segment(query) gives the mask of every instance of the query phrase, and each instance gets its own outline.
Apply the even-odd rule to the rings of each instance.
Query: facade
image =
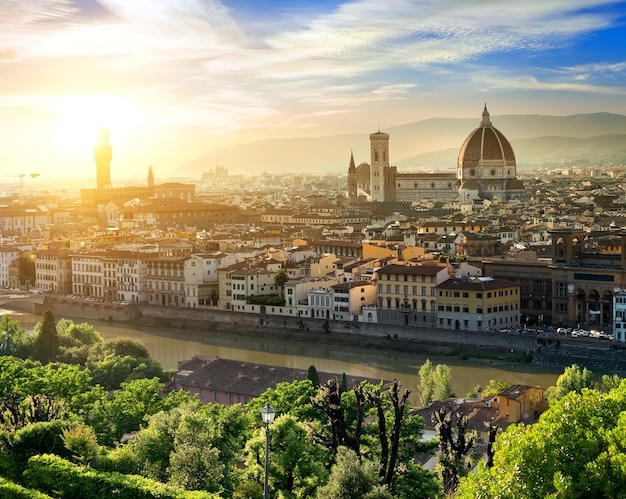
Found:
[[[454,277],[447,280],[437,286],[437,327],[445,329],[476,331],[495,331],[512,328],[518,328],[520,324],[520,286],[512,281],[481,277]]]
[[[377,293],[378,307],[377,316],[380,323],[409,325],[414,326],[434,326],[436,317],[436,286],[448,278],[449,272],[447,264],[432,263],[418,264],[389,264],[377,270]]]
[[[626,342],[626,290],[620,290],[615,293],[613,297],[614,318],[613,319],[613,337],[615,341]]]
[[[68,294],[73,292],[72,279],[71,257],[68,249],[42,249],[34,252],[35,260],[35,287],[41,291]]]
[[[361,314],[363,306],[373,306],[376,302],[376,287],[374,283],[369,281],[352,281],[331,286],[332,298],[332,320],[351,321],[358,322]]]
[[[79,295],[90,298],[104,299],[104,284],[103,261],[103,253],[85,252],[79,253],[75,253],[71,255],[72,276],[72,290],[73,294]]]
[[[21,253],[19,249],[14,247],[0,247],[0,287],[8,288],[11,281],[9,269],[16,261],[19,261],[20,255]],[[36,283],[30,283],[33,285]]]

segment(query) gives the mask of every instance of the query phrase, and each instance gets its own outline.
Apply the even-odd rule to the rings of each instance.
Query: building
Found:
[[[485,277],[451,277],[437,286],[437,324],[439,328],[472,331],[492,331],[520,327],[520,285],[508,280]]]
[[[615,293],[613,297],[613,307],[614,311],[613,316],[613,337],[615,341],[626,342],[626,290],[620,290]]]
[[[389,166],[390,151],[389,146],[389,134],[378,131],[370,135],[370,166],[363,163],[356,168],[352,153],[348,169],[348,198],[350,204],[357,204],[362,199],[361,192],[369,201],[390,203],[399,202],[411,203],[426,200],[447,202],[459,199],[469,202],[478,199],[497,200],[526,199],[526,191],[522,182],[517,179],[516,162],[515,155],[508,139],[492,125],[489,113],[485,105],[479,126],[470,133],[460,148],[456,171],[429,173],[399,173],[396,167]],[[361,170],[369,169],[369,184],[359,181]]]
[[[376,285],[370,280],[358,280],[338,284],[331,286],[332,298],[332,320],[351,321],[358,322],[364,306],[373,306],[376,302]]]
[[[307,370],[211,357],[195,356],[190,360],[179,362],[179,369],[174,378],[174,385],[176,389],[183,389],[192,395],[197,395],[200,401],[204,403],[217,403],[225,405],[246,404],[266,391],[283,382],[287,383],[306,380]],[[348,389],[352,389],[362,381],[377,383],[381,381],[361,377],[347,376]],[[340,376],[330,373],[318,372],[320,383]]]
[[[399,324],[415,326],[435,326],[437,297],[436,292],[437,285],[449,278],[449,269],[447,264],[436,261],[428,261],[423,263],[411,264],[392,264],[386,265],[377,270],[378,322],[389,324]]]

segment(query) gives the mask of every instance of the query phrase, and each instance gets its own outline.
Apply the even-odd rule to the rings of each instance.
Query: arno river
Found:
[[[537,366],[482,360],[460,360],[454,357],[438,357],[399,351],[379,350],[312,343],[274,338],[263,338],[221,333],[197,332],[191,329],[134,326],[105,322],[91,321],[96,330],[106,339],[122,336],[138,340],[147,347],[151,355],[167,370],[176,369],[179,361],[189,359],[194,355],[201,355],[296,368],[305,370],[313,364],[319,372],[341,373],[387,380],[397,379],[402,386],[416,392],[419,377],[418,370],[428,357],[433,364],[446,364],[451,368],[453,387],[456,395],[462,397],[477,385],[486,386],[491,379],[546,388],[554,384],[562,371]],[[42,317],[34,315],[0,309],[0,315],[8,313],[26,329],[31,330]],[[82,318],[73,320],[78,323],[83,322]]]

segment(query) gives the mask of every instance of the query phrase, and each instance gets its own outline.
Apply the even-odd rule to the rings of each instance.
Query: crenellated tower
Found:
[[[350,205],[356,205],[358,201],[357,176],[357,172],[352,151],[351,152],[350,161],[348,171],[348,201]]]

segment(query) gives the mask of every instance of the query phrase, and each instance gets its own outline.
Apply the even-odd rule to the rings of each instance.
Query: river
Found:
[[[85,321],[92,323],[98,332],[106,339],[124,336],[139,341],[145,345],[153,357],[167,370],[176,369],[179,361],[189,359],[194,355],[203,355],[307,370],[310,365],[314,365],[318,371],[390,380],[397,379],[402,386],[416,392],[419,380],[418,370],[428,357],[433,364],[446,364],[451,368],[453,388],[456,395],[462,397],[478,385],[485,386],[492,380],[500,380],[513,384],[521,384],[545,388],[554,385],[562,370],[539,366],[483,360],[461,360],[455,357],[439,357],[392,350],[378,350],[289,340],[277,338],[263,338],[227,333],[199,331],[172,328],[134,325],[95,321]],[[22,327],[30,331],[42,317],[31,314],[0,309],[0,315],[7,313],[20,323]],[[83,322],[82,318],[74,321]]]

